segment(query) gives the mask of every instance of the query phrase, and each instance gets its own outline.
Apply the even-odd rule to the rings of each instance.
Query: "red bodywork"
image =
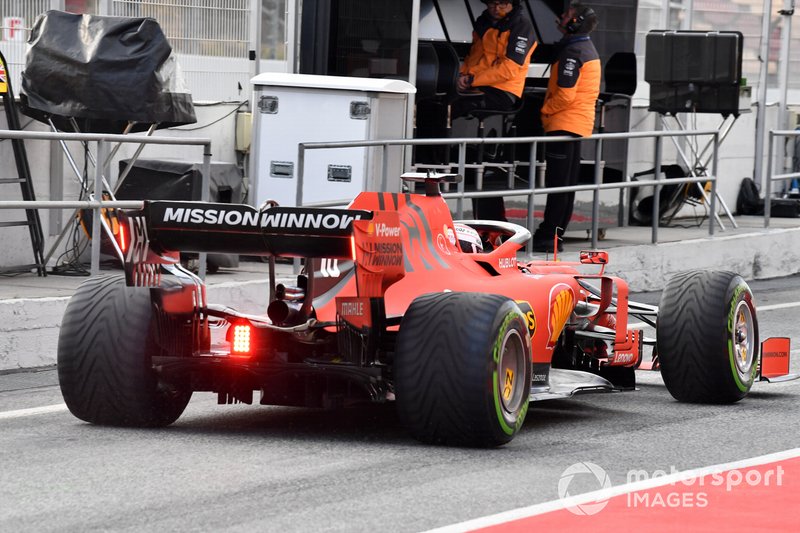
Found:
[[[545,261],[520,264],[516,253],[524,246],[509,239],[486,253],[465,253],[459,248],[449,208],[441,196],[366,192],[360,194],[348,207],[374,212],[373,220],[361,220],[353,222],[356,274],[337,290],[335,299],[331,298],[315,308],[318,320],[335,321],[337,312],[354,325],[366,325],[368,311],[367,298],[383,296],[387,317],[402,316],[413,300],[422,294],[447,291],[462,292],[481,292],[504,295],[516,301],[526,318],[532,338],[532,363],[549,363],[562,330],[579,302],[592,303],[593,307],[588,317],[604,326],[609,322],[607,311],[616,297],[616,338],[614,354],[606,361],[609,365],[632,366],[637,364],[641,331],[627,331],[628,286],[622,279],[598,274],[581,274],[576,267],[582,263]],[[588,294],[577,281],[582,278],[599,280],[602,292],[599,299]],[[597,256],[591,256],[586,263],[598,263]],[[364,305],[356,305],[361,298]]]

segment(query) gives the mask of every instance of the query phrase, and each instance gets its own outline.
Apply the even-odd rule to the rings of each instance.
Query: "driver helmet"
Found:
[[[464,224],[455,223],[454,227],[460,248],[464,253],[483,253],[483,246],[481,238],[477,231],[473,228]]]

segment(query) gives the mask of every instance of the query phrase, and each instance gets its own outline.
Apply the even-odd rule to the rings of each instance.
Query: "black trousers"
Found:
[[[512,109],[518,100],[516,96],[505,91],[489,86],[482,86],[474,88],[482,92],[475,95],[469,95],[457,97],[453,102],[451,110],[451,117],[455,118],[467,115],[473,110],[478,109],[486,109],[504,111]]]
[[[546,187],[556,187],[577,185],[580,171],[580,151],[581,143],[562,141],[560,142],[546,143],[545,152],[546,164],[545,183]],[[569,223],[573,212],[575,192],[565,193],[548,194],[543,220],[536,232],[535,240],[551,240],[559,227],[559,235],[563,235]],[[548,136],[566,136],[579,137],[572,133],[564,131],[553,131],[546,134]]]

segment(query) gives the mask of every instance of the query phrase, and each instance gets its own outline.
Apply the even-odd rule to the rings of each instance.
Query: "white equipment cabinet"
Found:
[[[399,80],[275,73],[263,73],[253,78],[255,104],[253,130],[253,150],[251,162],[251,204],[257,207],[267,200],[274,200],[284,206],[297,206],[298,170],[298,147],[299,143],[401,139],[405,138],[408,110],[408,95],[417,91],[412,84]],[[362,190],[380,190],[383,168],[383,150],[380,146],[306,150],[303,175],[302,205],[339,200],[346,204]],[[404,147],[394,146],[387,150],[387,189],[399,190],[399,177],[404,167]]]

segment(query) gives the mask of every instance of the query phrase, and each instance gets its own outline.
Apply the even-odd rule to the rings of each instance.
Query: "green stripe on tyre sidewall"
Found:
[[[746,292],[746,287],[743,285],[738,285],[734,291],[732,301],[731,308],[729,312],[728,329],[728,341],[729,361],[733,377],[736,384],[740,391],[747,393],[750,388],[741,382],[736,366],[735,357],[735,352],[732,339],[733,331],[733,326],[735,323],[735,315],[739,297],[742,292]],[[751,380],[754,379],[758,366],[754,359],[751,371]]]
[[[520,427],[524,420],[528,407],[528,402],[524,402],[513,428],[506,422],[500,402],[499,395],[499,383],[497,367],[500,357],[500,351],[502,348],[502,343],[509,324],[518,314],[512,311],[506,315],[500,327],[493,349],[493,362],[496,364],[492,374],[492,385],[494,402],[497,418],[504,433],[510,436]],[[525,373],[523,371],[523,378]]]

